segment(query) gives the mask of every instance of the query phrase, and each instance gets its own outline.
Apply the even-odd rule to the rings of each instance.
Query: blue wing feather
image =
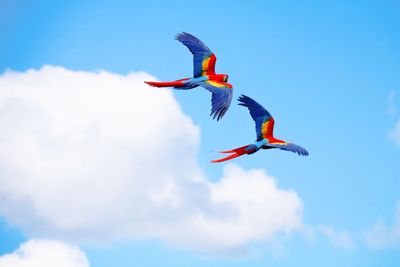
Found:
[[[262,137],[262,127],[263,123],[272,117],[270,113],[261,105],[257,102],[251,98],[245,95],[241,95],[238,99],[240,105],[244,106],[248,108],[251,116],[255,122],[255,126],[257,135],[257,139],[263,138]]]
[[[206,82],[204,82],[200,83],[200,87],[201,86],[208,90],[212,93],[212,107],[210,116],[213,116],[213,119],[217,118],[217,121],[222,118],[228,109],[230,105],[232,98],[233,93],[231,88],[227,87],[217,87],[210,84]]]
[[[194,77],[198,77],[201,76],[203,71],[202,66],[203,60],[209,57],[213,54],[211,50],[200,40],[194,36],[188,33],[184,32],[183,32],[176,35],[176,40],[177,40],[183,43],[190,51],[193,55],[194,73]]]
[[[268,143],[267,146],[270,147],[278,148],[282,150],[289,151],[293,152],[299,154],[297,155],[307,156],[309,155],[308,151],[304,148],[300,146],[293,143],[276,144],[272,143]]]

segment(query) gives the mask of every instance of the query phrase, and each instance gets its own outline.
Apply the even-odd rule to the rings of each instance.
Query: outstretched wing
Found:
[[[283,142],[285,143],[268,143],[267,146],[270,147],[278,148],[282,150],[289,151],[293,152],[299,154],[297,155],[307,156],[309,155],[308,151],[304,148],[300,146],[293,143],[289,143]]]
[[[232,90],[233,90],[231,85],[227,83],[211,81],[207,81],[200,83],[200,87],[201,86],[208,90],[212,93],[212,108],[210,116],[213,116],[213,119],[217,118],[217,121],[224,116],[230,105],[232,98]]]
[[[274,119],[268,111],[256,101],[249,97],[244,95],[241,95],[238,100],[240,105],[244,106],[248,108],[252,117],[255,122],[255,126],[257,135],[257,142],[265,138],[273,136]]]
[[[190,50],[193,55],[194,71],[194,77],[199,77],[205,75],[215,74],[215,69],[216,57],[206,45],[200,40],[194,36],[188,33],[184,32],[176,35],[176,39],[184,44]]]

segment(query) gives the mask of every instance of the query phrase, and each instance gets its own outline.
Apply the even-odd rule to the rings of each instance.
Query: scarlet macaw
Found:
[[[201,86],[208,90],[212,93],[212,108],[210,116],[212,116],[218,120],[223,117],[230,105],[232,98],[232,85],[228,83],[228,75],[224,74],[216,74],[215,71],[216,56],[211,51],[204,43],[194,36],[184,32],[176,35],[176,39],[184,44],[190,51],[193,55],[194,74],[192,78],[186,78],[169,82],[154,82],[144,81],[149,85],[157,87],[172,87],[175,89],[186,90]]]
[[[238,104],[248,108],[252,117],[255,122],[257,136],[256,143],[248,145],[231,150],[226,151],[222,151],[219,153],[232,153],[232,154],[224,158],[213,160],[210,162],[217,163],[229,160],[240,156],[246,154],[252,154],[256,152],[261,149],[267,149],[278,148],[284,150],[289,151],[305,156],[309,154],[307,150],[295,144],[286,142],[282,140],[277,139],[273,137],[274,119],[267,110],[254,100],[244,95],[241,95],[238,100],[240,103]]]

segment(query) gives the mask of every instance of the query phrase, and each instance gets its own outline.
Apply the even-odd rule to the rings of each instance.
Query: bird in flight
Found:
[[[194,70],[193,77],[167,82],[157,82],[145,81],[145,83],[155,87],[172,87],[175,89],[185,90],[192,89],[198,86],[203,87],[212,93],[212,107],[210,116],[217,120],[221,119],[229,108],[232,98],[232,85],[228,83],[228,74],[216,74],[215,71],[216,56],[203,42],[191,34],[183,32],[176,35],[176,39],[184,44],[190,51],[193,55],[193,62]]]
[[[274,120],[270,113],[262,106],[257,102],[249,97],[244,95],[241,95],[238,100],[240,105],[244,106],[248,108],[251,116],[255,122],[255,126],[257,135],[257,138],[255,143],[234,149],[225,151],[221,151],[220,153],[232,153],[228,156],[220,159],[210,161],[214,163],[217,163],[229,160],[240,156],[246,154],[252,154],[256,152],[261,149],[269,149],[278,148],[282,150],[290,151],[298,154],[299,155],[306,156],[309,154],[307,150],[303,148],[298,145],[281,140],[277,139],[273,136],[274,124]]]

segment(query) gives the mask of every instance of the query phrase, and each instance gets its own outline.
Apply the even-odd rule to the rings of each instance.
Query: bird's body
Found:
[[[227,88],[232,89],[232,85],[223,81],[228,79],[224,77],[227,75],[221,74],[209,74],[211,75],[206,75],[198,77],[186,78],[169,82],[152,82],[146,81],[146,83],[152,86],[159,87],[172,87],[175,89],[185,90],[192,89],[198,86],[203,86],[201,87],[210,86],[214,86],[218,88]]]
[[[226,161],[240,156],[246,154],[252,154],[256,152],[261,149],[269,149],[278,148],[282,150],[290,151],[296,153],[300,155],[307,156],[309,151],[293,143],[291,143],[278,139],[273,136],[274,124],[274,120],[270,113],[258,103],[254,100],[249,97],[242,95],[239,99],[239,104],[248,108],[253,119],[255,121],[256,127],[257,138],[255,143],[234,149],[225,151],[221,151],[221,153],[230,153],[232,154],[224,158],[211,161],[215,163]]]
[[[176,36],[176,39],[181,42],[190,50],[193,55],[193,62],[194,70],[193,77],[167,82],[152,82],[146,81],[147,84],[157,87],[172,87],[179,90],[188,90],[200,86],[206,89],[212,93],[212,106],[211,115],[218,120],[223,117],[230,105],[232,98],[232,85],[228,83],[228,75],[224,74],[216,74],[215,69],[216,57],[206,45],[197,38],[190,34],[186,33],[181,33]]]

